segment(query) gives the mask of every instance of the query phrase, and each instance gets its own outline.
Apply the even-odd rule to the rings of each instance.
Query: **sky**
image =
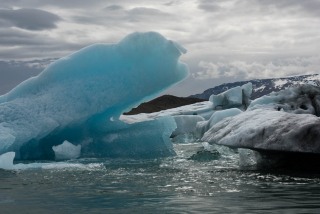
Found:
[[[188,50],[187,54],[182,56],[181,60],[189,65],[190,76],[185,80],[164,93],[180,96],[187,96],[201,92],[208,88],[224,83],[261,78],[269,78],[290,76],[294,75],[320,73],[320,0],[147,0],[67,0],[0,0],[0,94],[5,93],[20,82],[39,73],[51,62],[93,43],[115,43],[121,40],[126,35],[136,31],[142,32],[153,31],[159,32],[167,38],[176,41]]]

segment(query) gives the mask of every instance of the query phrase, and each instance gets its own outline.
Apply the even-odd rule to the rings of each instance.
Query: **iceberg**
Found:
[[[310,153],[320,153],[320,118],[314,115],[308,114],[293,114],[282,111],[278,111],[262,109],[256,109],[251,111],[247,111],[236,116],[227,118],[216,124],[204,134],[202,140],[214,144],[222,145],[234,148],[245,148],[260,151],[266,151]]]
[[[116,44],[95,44],[84,48],[66,57],[60,59],[53,63],[37,76],[23,82],[8,93],[0,97],[0,154],[12,151],[16,152],[16,159],[54,159],[54,154],[52,147],[61,144],[66,140],[75,145],[81,145],[83,150],[96,150],[89,147],[97,146],[98,142],[106,142],[106,135],[116,132],[124,127],[129,130],[131,125],[119,121],[120,115],[141,103],[150,100],[169,87],[185,78],[188,74],[187,66],[179,61],[180,54],[187,52],[183,47],[155,32],[134,33],[127,36]],[[162,133],[156,132],[150,133],[146,130],[140,134],[141,139],[159,138],[163,139]],[[172,128],[171,120],[165,120],[158,123],[168,122]],[[161,143],[166,144],[163,140]]]
[[[272,93],[252,101],[246,111],[235,116],[226,118],[217,123],[212,124],[208,130],[205,129],[206,122],[200,122],[197,124],[199,132],[205,132],[201,140],[213,144],[221,145],[233,148],[239,148],[240,162],[245,166],[261,168],[274,168],[299,169],[303,170],[310,169],[312,170],[319,169],[320,149],[320,88],[312,85],[305,84]],[[215,112],[212,117],[216,114]]]

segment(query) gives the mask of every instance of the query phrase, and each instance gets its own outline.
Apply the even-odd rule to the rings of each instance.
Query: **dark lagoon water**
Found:
[[[18,165],[20,169],[12,171],[0,170],[0,213],[131,213],[320,213],[320,175],[315,173],[306,173],[256,170],[240,167],[239,162],[239,154],[229,151],[225,148],[220,148],[220,155],[204,151],[201,143],[193,143],[189,144],[176,144],[175,149],[177,153],[176,157],[142,160],[120,159],[82,159],[68,162],[26,163]]]

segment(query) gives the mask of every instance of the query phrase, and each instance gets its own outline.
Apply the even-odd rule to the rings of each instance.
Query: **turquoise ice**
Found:
[[[61,144],[66,140],[75,145],[82,145],[82,151],[91,151],[82,155],[93,156],[102,149],[104,144],[111,148],[107,136],[120,130],[126,130],[126,139],[141,143],[138,145],[143,147],[143,143],[147,144],[149,139],[162,139],[175,129],[174,119],[169,118],[161,120],[159,128],[152,127],[158,131],[148,131],[149,123],[144,126],[142,121],[138,126],[144,129],[144,134],[140,133],[138,140],[134,132],[130,133],[130,126],[118,120],[119,116],[124,112],[136,106],[142,102],[152,99],[169,87],[185,78],[188,73],[187,66],[179,61],[180,55],[186,52],[184,48],[175,42],[168,40],[159,34],[154,32],[134,33],[127,36],[117,44],[95,44],[84,48],[66,57],[60,59],[53,63],[37,76],[25,81],[6,94],[0,97],[0,154],[11,151],[16,152],[16,159],[52,159],[54,155],[52,146]],[[158,140],[154,142],[158,144],[164,143],[162,148],[160,144],[153,148],[161,150],[161,154],[172,154],[166,140]],[[98,145],[99,150],[91,148]],[[128,144],[124,144],[123,151]],[[102,154],[109,154],[103,150]]]

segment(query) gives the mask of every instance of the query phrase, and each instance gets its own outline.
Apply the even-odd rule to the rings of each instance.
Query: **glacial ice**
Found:
[[[292,152],[315,153],[320,153],[320,118],[311,114],[296,114],[279,111],[264,109],[256,109],[254,110],[247,111],[233,117],[227,118],[214,125],[211,129],[204,134],[202,140],[211,143],[237,148],[246,148],[261,151],[279,151]]]
[[[213,108],[215,109],[219,109],[238,108],[242,108],[246,109],[248,106],[250,102],[250,98],[252,93],[252,83],[250,82],[240,87],[241,86],[239,86],[232,88],[220,94],[216,95],[211,95],[209,98],[209,102],[210,100],[213,104]]]
[[[215,145],[221,145],[233,148],[237,148],[239,152],[240,167],[253,169],[280,168],[300,170],[310,170],[319,169],[320,139],[320,88],[310,85],[305,84],[277,92],[275,92],[252,101],[246,111],[232,117],[226,118],[217,123],[213,124],[207,132],[204,128],[206,122],[200,122],[197,124],[199,132],[206,131],[200,140]],[[212,117],[217,113],[222,111],[217,111]]]
[[[76,146],[71,143],[67,141],[64,141],[61,145],[53,146],[52,148],[55,154],[55,160],[64,160],[75,159],[79,157],[80,157],[81,151],[81,145],[78,145]]]
[[[51,159],[55,156],[52,147],[60,144],[66,140],[75,145],[81,145],[84,151],[99,151],[92,147],[99,147],[105,154],[104,144],[108,144],[108,148],[112,148],[112,134],[117,133],[120,139],[133,139],[138,140],[134,133],[130,131],[131,125],[135,128],[143,125],[125,124],[118,120],[121,114],[143,102],[151,99],[170,86],[180,81],[187,76],[188,72],[187,66],[179,61],[179,56],[186,50],[174,42],[166,39],[158,33],[149,32],[147,33],[134,33],[127,36],[117,44],[97,44],[86,47],[77,52],[58,60],[49,66],[40,74],[23,82],[7,94],[0,96],[0,155],[9,151],[16,152],[16,159]],[[153,149],[160,149],[159,154],[172,153],[172,151],[163,152],[168,146],[163,139],[166,135],[155,131],[149,132],[147,126],[144,126],[145,131],[139,133],[139,146],[143,147],[151,139],[157,139],[158,146]],[[172,128],[172,120],[168,119],[159,121],[155,120],[149,123],[163,124],[167,122]],[[123,148],[117,147],[117,152],[128,150],[125,143]],[[119,136],[122,132],[116,132],[124,127],[126,131],[123,137]]]

